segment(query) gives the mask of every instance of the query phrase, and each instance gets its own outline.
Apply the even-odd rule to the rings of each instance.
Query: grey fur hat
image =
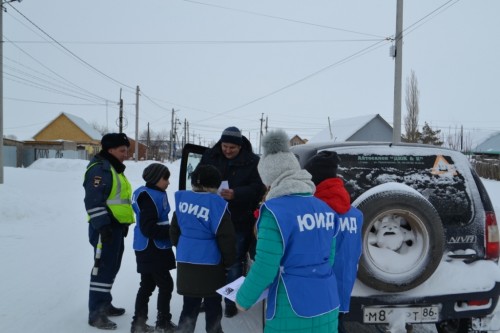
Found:
[[[279,177],[290,171],[299,171],[301,168],[297,159],[293,153],[289,150],[289,138],[285,131],[281,130],[276,130],[270,132],[263,137],[262,142],[263,154],[258,165],[258,170],[262,180],[265,185],[270,186]]]

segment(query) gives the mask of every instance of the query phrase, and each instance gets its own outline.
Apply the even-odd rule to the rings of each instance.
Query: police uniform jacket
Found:
[[[113,187],[113,181],[114,174],[112,168],[116,174],[120,174],[124,177],[123,173],[125,169],[125,165],[119,161],[112,155],[105,151],[102,151],[90,161],[86,171],[83,184],[85,191],[85,196],[84,201],[86,210],[89,215],[89,222],[94,230],[98,230],[105,225],[110,225],[114,228],[124,228],[126,234],[129,224],[134,222],[134,215],[129,201],[125,208],[127,221],[119,221],[117,217],[112,212],[108,204],[108,200]],[[131,192],[130,185],[127,181],[127,189],[123,189]],[[128,193],[129,200],[131,193]]]

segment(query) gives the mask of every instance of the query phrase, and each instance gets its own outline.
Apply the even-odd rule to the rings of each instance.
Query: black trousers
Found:
[[[134,320],[147,320],[148,316],[148,306],[149,300],[156,287],[158,286],[157,312],[157,325],[163,326],[163,324],[170,321],[172,317],[170,310],[170,303],[174,286],[173,280],[169,271],[167,270],[163,272],[157,273],[141,274],[141,280],[139,289],[136,298],[135,307]]]
[[[221,321],[222,317],[222,297],[218,296],[202,298],[196,297],[191,297],[183,296],[183,308],[180,316],[178,332],[183,333],[193,333],[195,329],[197,319],[199,314],[201,302],[203,301],[205,306],[206,332],[209,333],[222,333]]]

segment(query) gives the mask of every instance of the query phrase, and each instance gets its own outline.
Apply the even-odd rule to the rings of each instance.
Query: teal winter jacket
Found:
[[[272,214],[264,207],[261,212],[255,261],[250,270],[243,285],[237,295],[237,303],[241,306],[248,309],[253,305],[264,290],[269,287],[277,275],[280,268],[280,262],[283,255],[283,244],[276,220]],[[302,318],[297,316],[292,309],[282,282],[280,282],[278,289],[276,313],[275,317],[271,320],[266,320],[264,332],[269,333],[280,332],[313,333],[336,333],[338,330],[338,309],[319,316],[311,318]],[[335,242],[332,242],[330,259],[333,265],[335,251]]]

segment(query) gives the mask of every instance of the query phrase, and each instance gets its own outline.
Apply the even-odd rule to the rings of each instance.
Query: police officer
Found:
[[[95,263],[91,274],[89,296],[89,316],[88,321],[89,325],[101,329],[116,329],[116,324],[107,317],[112,316],[119,316],[125,314],[125,309],[115,307],[111,304],[112,300],[111,289],[120,267],[124,248],[124,239],[128,232],[128,226],[134,222],[134,214],[130,200],[132,191],[131,186],[124,174],[125,167],[123,163],[127,156],[128,148],[130,144],[126,135],[122,133],[108,133],[103,136],[101,142],[102,149],[88,164],[84,179],[85,198],[84,199],[85,207],[89,217],[89,241],[94,250]]]

